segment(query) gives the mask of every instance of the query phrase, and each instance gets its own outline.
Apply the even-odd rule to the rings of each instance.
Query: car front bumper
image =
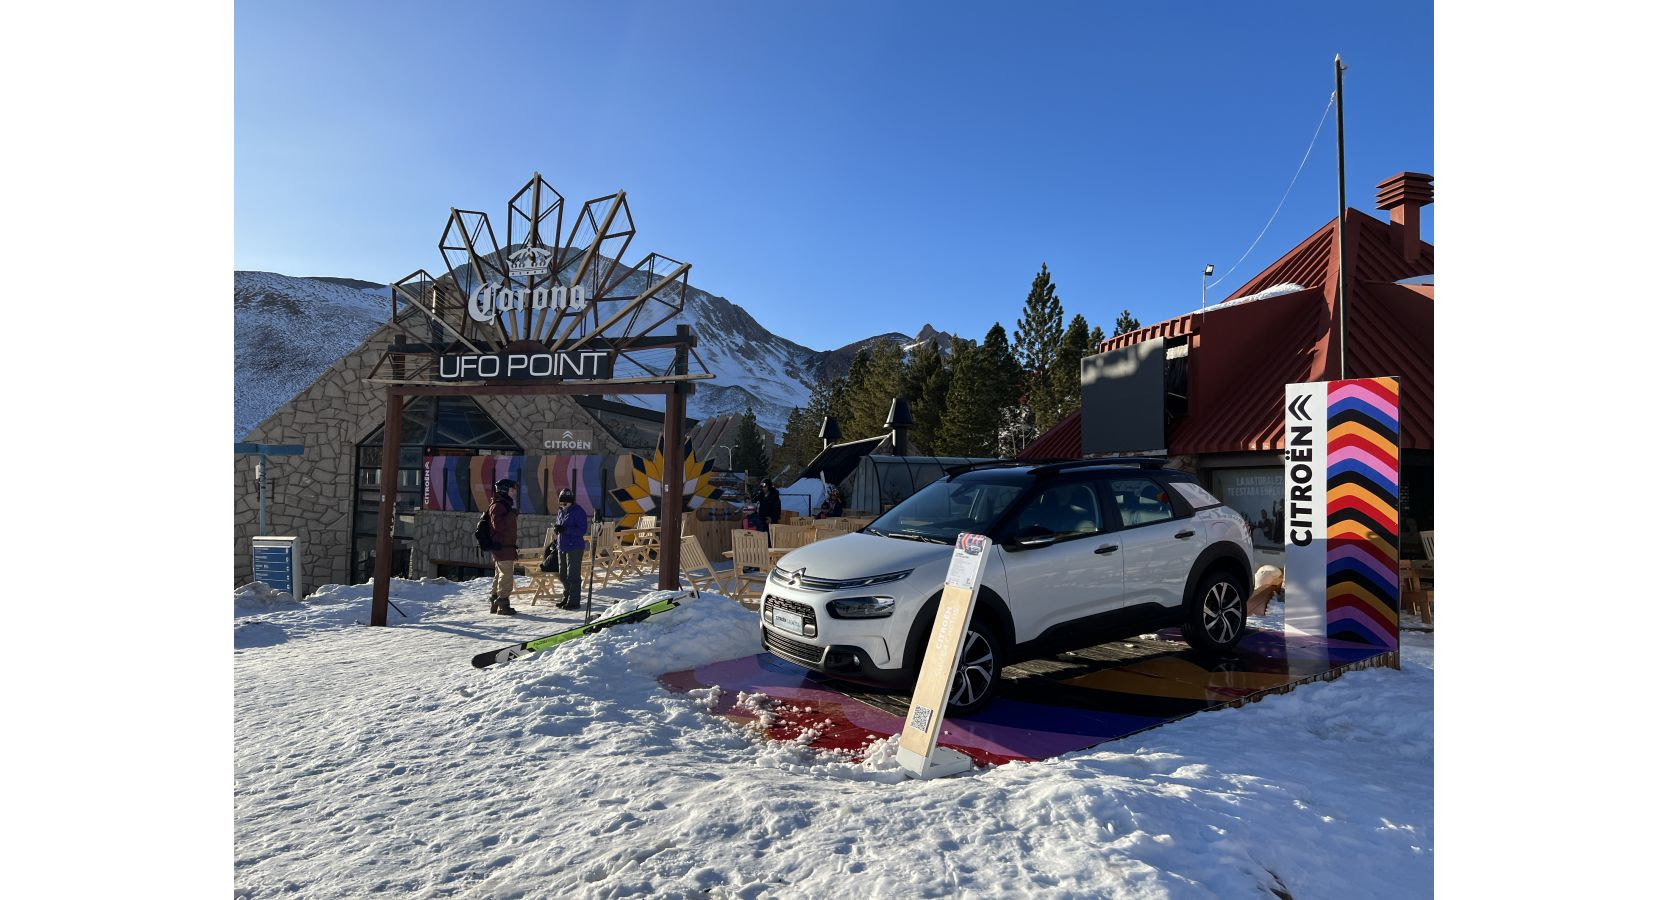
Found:
[[[914,684],[914,674],[900,668],[883,668],[875,664],[869,652],[860,646],[841,644],[824,646],[810,643],[761,624],[761,644],[765,650],[784,660],[840,679],[885,688],[894,689]]]

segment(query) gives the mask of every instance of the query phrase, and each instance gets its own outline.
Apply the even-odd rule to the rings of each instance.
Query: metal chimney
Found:
[[[823,421],[819,435],[823,442],[823,448],[825,449],[832,444],[840,441],[842,436],[838,423],[833,417],[825,417]]]
[[[908,456],[908,430],[913,423],[907,400],[901,397],[895,397],[890,407],[884,427],[893,435],[893,454],[899,456]]]
[[[1391,223],[1399,239],[1400,247],[1404,259],[1409,262],[1417,261],[1421,252],[1420,229],[1420,208],[1433,202],[1433,176],[1426,174],[1403,171],[1379,184],[1377,209],[1389,210]]]

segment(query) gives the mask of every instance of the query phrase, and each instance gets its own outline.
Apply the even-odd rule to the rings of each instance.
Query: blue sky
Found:
[[[1224,273],[1260,232],[1295,172],[1331,94],[1333,54],[1343,53],[1349,205],[1373,210],[1377,182],[1402,170],[1433,172],[1432,10],[1429,3],[692,3],[375,3],[244,0],[235,15],[236,268],[392,281],[419,267],[439,271],[438,239],[450,206],[502,213],[506,199],[537,169],[573,204],[624,187],[639,230],[628,257],[654,250],[692,263],[691,283],[743,305],[770,330],[819,350],[888,330],[913,332],[924,324],[978,338],[998,319],[1011,331],[1037,265],[1047,261],[1066,309],[1108,329],[1124,307],[1147,324],[1198,307],[1202,264]],[[1300,179],[1260,245],[1210,296],[1218,300],[1336,214],[1335,128],[1330,116]]]

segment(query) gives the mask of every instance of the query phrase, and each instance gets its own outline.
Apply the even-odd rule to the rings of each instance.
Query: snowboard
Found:
[[[473,657],[472,664],[477,669],[522,658],[616,625],[640,622],[654,615],[672,610],[680,605],[679,600],[668,598],[622,614],[602,618],[587,624],[511,646],[478,654]]]

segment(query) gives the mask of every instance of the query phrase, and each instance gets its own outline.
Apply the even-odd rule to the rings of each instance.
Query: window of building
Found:
[[[411,545],[415,535],[416,513],[422,508],[425,492],[424,456],[457,453],[521,453],[521,449],[472,397],[415,397],[408,400],[403,411],[394,528],[396,575],[410,577]],[[373,577],[382,485],[383,427],[379,427],[356,446],[355,497],[351,553],[354,583],[361,583]]]

